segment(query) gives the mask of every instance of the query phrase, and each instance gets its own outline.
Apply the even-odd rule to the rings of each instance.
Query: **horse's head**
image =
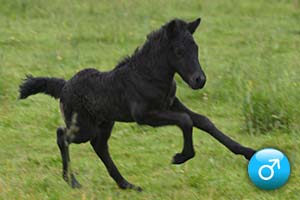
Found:
[[[176,19],[171,21],[165,25],[166,33],[168,38],[169,44],[168,61],[169,65],[173,68],[192,89],[199,89],[204,87],[206,81],[206,77],[203,71],[199,62],[198,55],[198,47],[194,40],[193,35],[192,35],[195,31],[199,25],[201,20],[200,17],[193,22],[187,23],[181,20]]]

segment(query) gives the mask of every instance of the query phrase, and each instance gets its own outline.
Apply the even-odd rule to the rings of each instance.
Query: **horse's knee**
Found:
[[[183,113],[180,120],[180,128],[183,130],[188,130],[192,128],[193,126],[193,122],[191,118],[188,114]]]

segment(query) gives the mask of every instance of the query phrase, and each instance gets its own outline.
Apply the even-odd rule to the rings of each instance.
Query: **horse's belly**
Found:
[[[110,98],[107,96],[105,97],[101,97],[96,101],[98,102],[94,107],[97,111],[97,115],[103,119],[107,121],[119,121],[128,122],[133,121],[129,107],[126,101],[121,96],[118,98]]]

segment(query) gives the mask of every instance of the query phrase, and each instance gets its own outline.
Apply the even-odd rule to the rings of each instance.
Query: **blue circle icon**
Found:
[[[287,181],[289,177],[290,173],[290,164],[287,157],[283,153],[278,150],[271,148],[266,148],[256,152],[250,160],[248,166],[248,174],[251,180],[258,188],[266,190],[271,190],[276,189],[284,185]]]

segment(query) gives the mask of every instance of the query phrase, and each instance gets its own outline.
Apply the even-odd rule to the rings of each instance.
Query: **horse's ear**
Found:
[[[173,20],[167,24],[166,29],[167,36],[170,40],[171,39],[175,37],[177,33],[177,29],[176,22],[177,21]]]
[[[190,33],[193,34],[199,25],[201,21],[201,18],[197,18],[196,20],[189,23],[188,22],[188,27],[187,27]]]

